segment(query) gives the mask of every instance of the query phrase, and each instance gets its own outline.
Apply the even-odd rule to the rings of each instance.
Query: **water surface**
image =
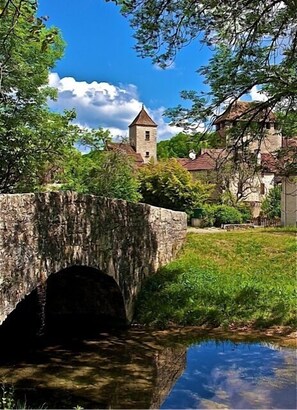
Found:
[[[7,386],[14,385],[16,396],[22,401],[26,400],[28,408],[39,408],[43,405],[48,408],[72,408],[79,406],[86,408],[118,408],[135,409],[158,408],[166,409],[183,408],[222,408],[239,409],[254,408],[285,409],[296,408],[296,357],[294,349],[280,347],[267,341],[257,342],[240,341],[236,342],[225,339],[215,339],[206,334],[199,336],[190,334],[186,336],[159,332],[150,332],[143,330],[131,330],[114,333],[102,333],[91,339],[51,342],[16,359],[1,357],[0,378]]]

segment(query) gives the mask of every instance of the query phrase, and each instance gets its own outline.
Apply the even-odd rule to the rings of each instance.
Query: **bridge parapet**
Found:
[[[65,268],[78,265],[93,267],[114,278],[122,292],[127,318],[131,320],[136,296],[144,278],[175,257],[185,238],[187,221],[185,213],[154,207],[144,204],[135,204],[124,201],[68,192],[59,193],[0,195],[0,325],[22,299],[33,291],[51,275]]]

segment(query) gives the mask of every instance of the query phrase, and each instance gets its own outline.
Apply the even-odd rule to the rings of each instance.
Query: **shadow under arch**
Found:
[[[118,285],[114,279],[97,269],[85,266],[78,266],[74,265],[52,274],[20,302],[16,306],[0,327],[0,336],[1,346],[7,350],[26,350],[42,340],[53,337],[57,339],[71,337],[83,337],[95,335],[106,329],[127,327],[128,323],[122,294]]]
[[[94,334],[100,330],[107,328],[127,326],[128,322],[127,320],[123,297],[119,287],[115,280],[98,269],[86,266],[79,266],[75,265],[62,270],[49,276],[44,287],[44,306],[42,324],[45,335],[90,335]]]

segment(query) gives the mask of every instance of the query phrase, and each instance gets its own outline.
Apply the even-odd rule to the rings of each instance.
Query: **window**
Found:
[[[262,183],[260,185],[260,194],[263,195],[265,194],[265,185],[266,184]]]
[[[271,124],[268,122],[266,122],[265,125],[266,129],[270,129],[271,128]]]
[[[150,140],[150,131],[145,131],[145,140],[148,141]]]
[[[149,152],[146,152],[145,156],[146,158],[149,157]]]

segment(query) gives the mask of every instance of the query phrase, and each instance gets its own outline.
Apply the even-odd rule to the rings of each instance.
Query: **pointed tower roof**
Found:
[[[137,125],[146,126],[157,127],[157,125],[146,112],[143,105],[142,104],[142,108],[138,115],[136,117],[129,126],[130,127]]]

